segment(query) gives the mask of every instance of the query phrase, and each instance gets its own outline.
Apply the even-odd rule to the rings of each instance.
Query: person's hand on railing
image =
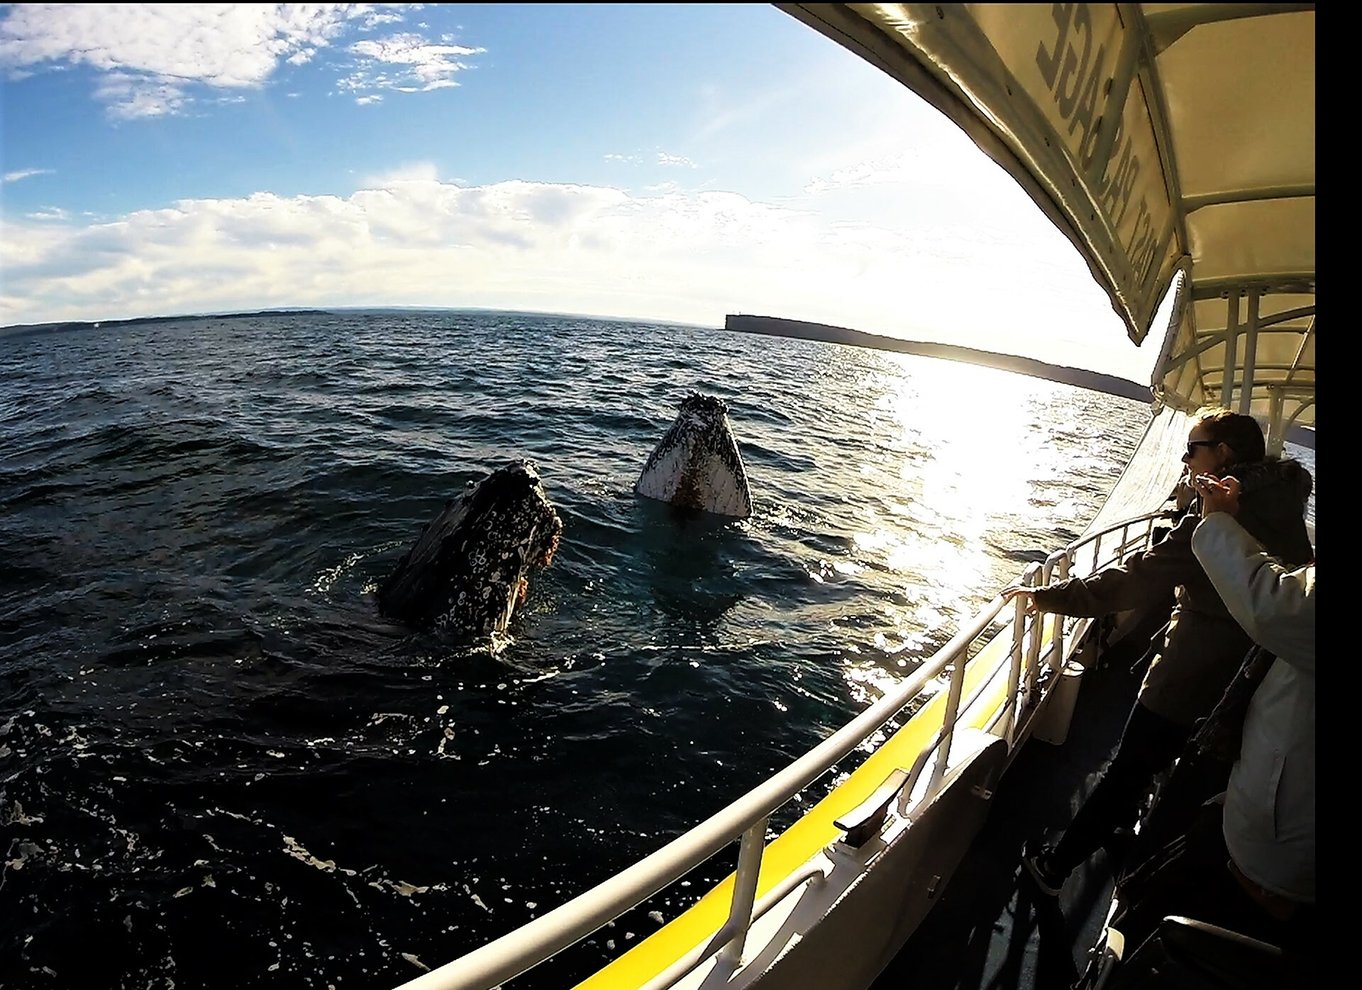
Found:
[[[1223,511],[1235,517],[1239,509],[1239,498],[1242,488],[1240,481],[1231,475],[1221,479],[1209,474],[1199,474],[1194,482],[1197,491],[1201,498],[1201,515],[1203,519],[1214,512]]]
[[[1001,595],[1005,603],[1010,603],[1021,596],[1025,598],[1024,610],[1027,615],[1035,615],[1039,613],[1034,597],[1035,586],[1011,585],[1002,590]]]

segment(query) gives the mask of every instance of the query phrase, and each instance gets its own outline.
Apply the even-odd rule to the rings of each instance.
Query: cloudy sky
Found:
[[[935,110],[838,46],[771,5],[119,5],[0,5],[0,325],[313,306],[485,307],[642,318],[719,326],[728,312],[764,313],[1032,356],[1147,381],[1157,341],[1136,350],[1075,252],[1008,177]]]

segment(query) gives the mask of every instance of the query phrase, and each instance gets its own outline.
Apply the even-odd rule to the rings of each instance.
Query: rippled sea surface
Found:
[[[935,650],[1027,562],[1075,537],[1095,512],[1149,418],[1139,403],[986,369],[869,350],[684,327],[501,313],[352,313],[174,321],[0,338],[0,983],[7,987],[391,987],[542,914],[673,838],[824,738]],[[499,650],[450,646],[381,621],[372,590],[448,498],[513,456],[533,460],[564,522],[563,545]],[[724,396],[754,490],[755,516],[744,522],[678,515],[631,492],[640,467],[691,389]],[[511,985],[563,987],[648,933],[687,899],[684,890],[622,919],[550,971]]]

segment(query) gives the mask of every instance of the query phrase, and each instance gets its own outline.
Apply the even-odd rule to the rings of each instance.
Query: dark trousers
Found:
[[[1193,730],[1193,726],[1183,725],[1156,714],[1137,701],[1129,717],[1116,753],[1096,786],[1080,808],[1052,853],[1051,863],[1067,874],[1086,860],[1111,837],[1118,828],[1134,824],[1141,802],[1156,775],[1166,769],[1182,752]]]

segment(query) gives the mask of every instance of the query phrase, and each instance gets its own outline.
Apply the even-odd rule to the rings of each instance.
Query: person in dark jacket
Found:
[[[1056,844],[1028,843],[1022,862],[1043,893],[1057,895],[1069,873],[1110,840],[1116,830],[1131,823],[1154,778],[1180,755],[1198,720],[1206,716],[1221,697],[1253,643],[1231,615],[1193,553],[1191,541],[1200,513],[1186,514],[1164,540],[1142,554],[1092,575],[1038,588],[1014,587],[1004,590],[1005,599],[1026,596],[1033,611],[1092,617],[1155,605],[1173,591],[1176,601],[1161,648],[1147,671],[1116,752],[1099,781]],[[1310,473],[1294,460],[1266,457],[1262,428],[1252,417],[1219,409],[1203,411],[1192,426],[1183,458],[1191,475],[1234,476],[1242,483],[1239,523],[1270,552],[1290,567],[1299,567],[1314,558],[1303,516],[1311,485]]]

